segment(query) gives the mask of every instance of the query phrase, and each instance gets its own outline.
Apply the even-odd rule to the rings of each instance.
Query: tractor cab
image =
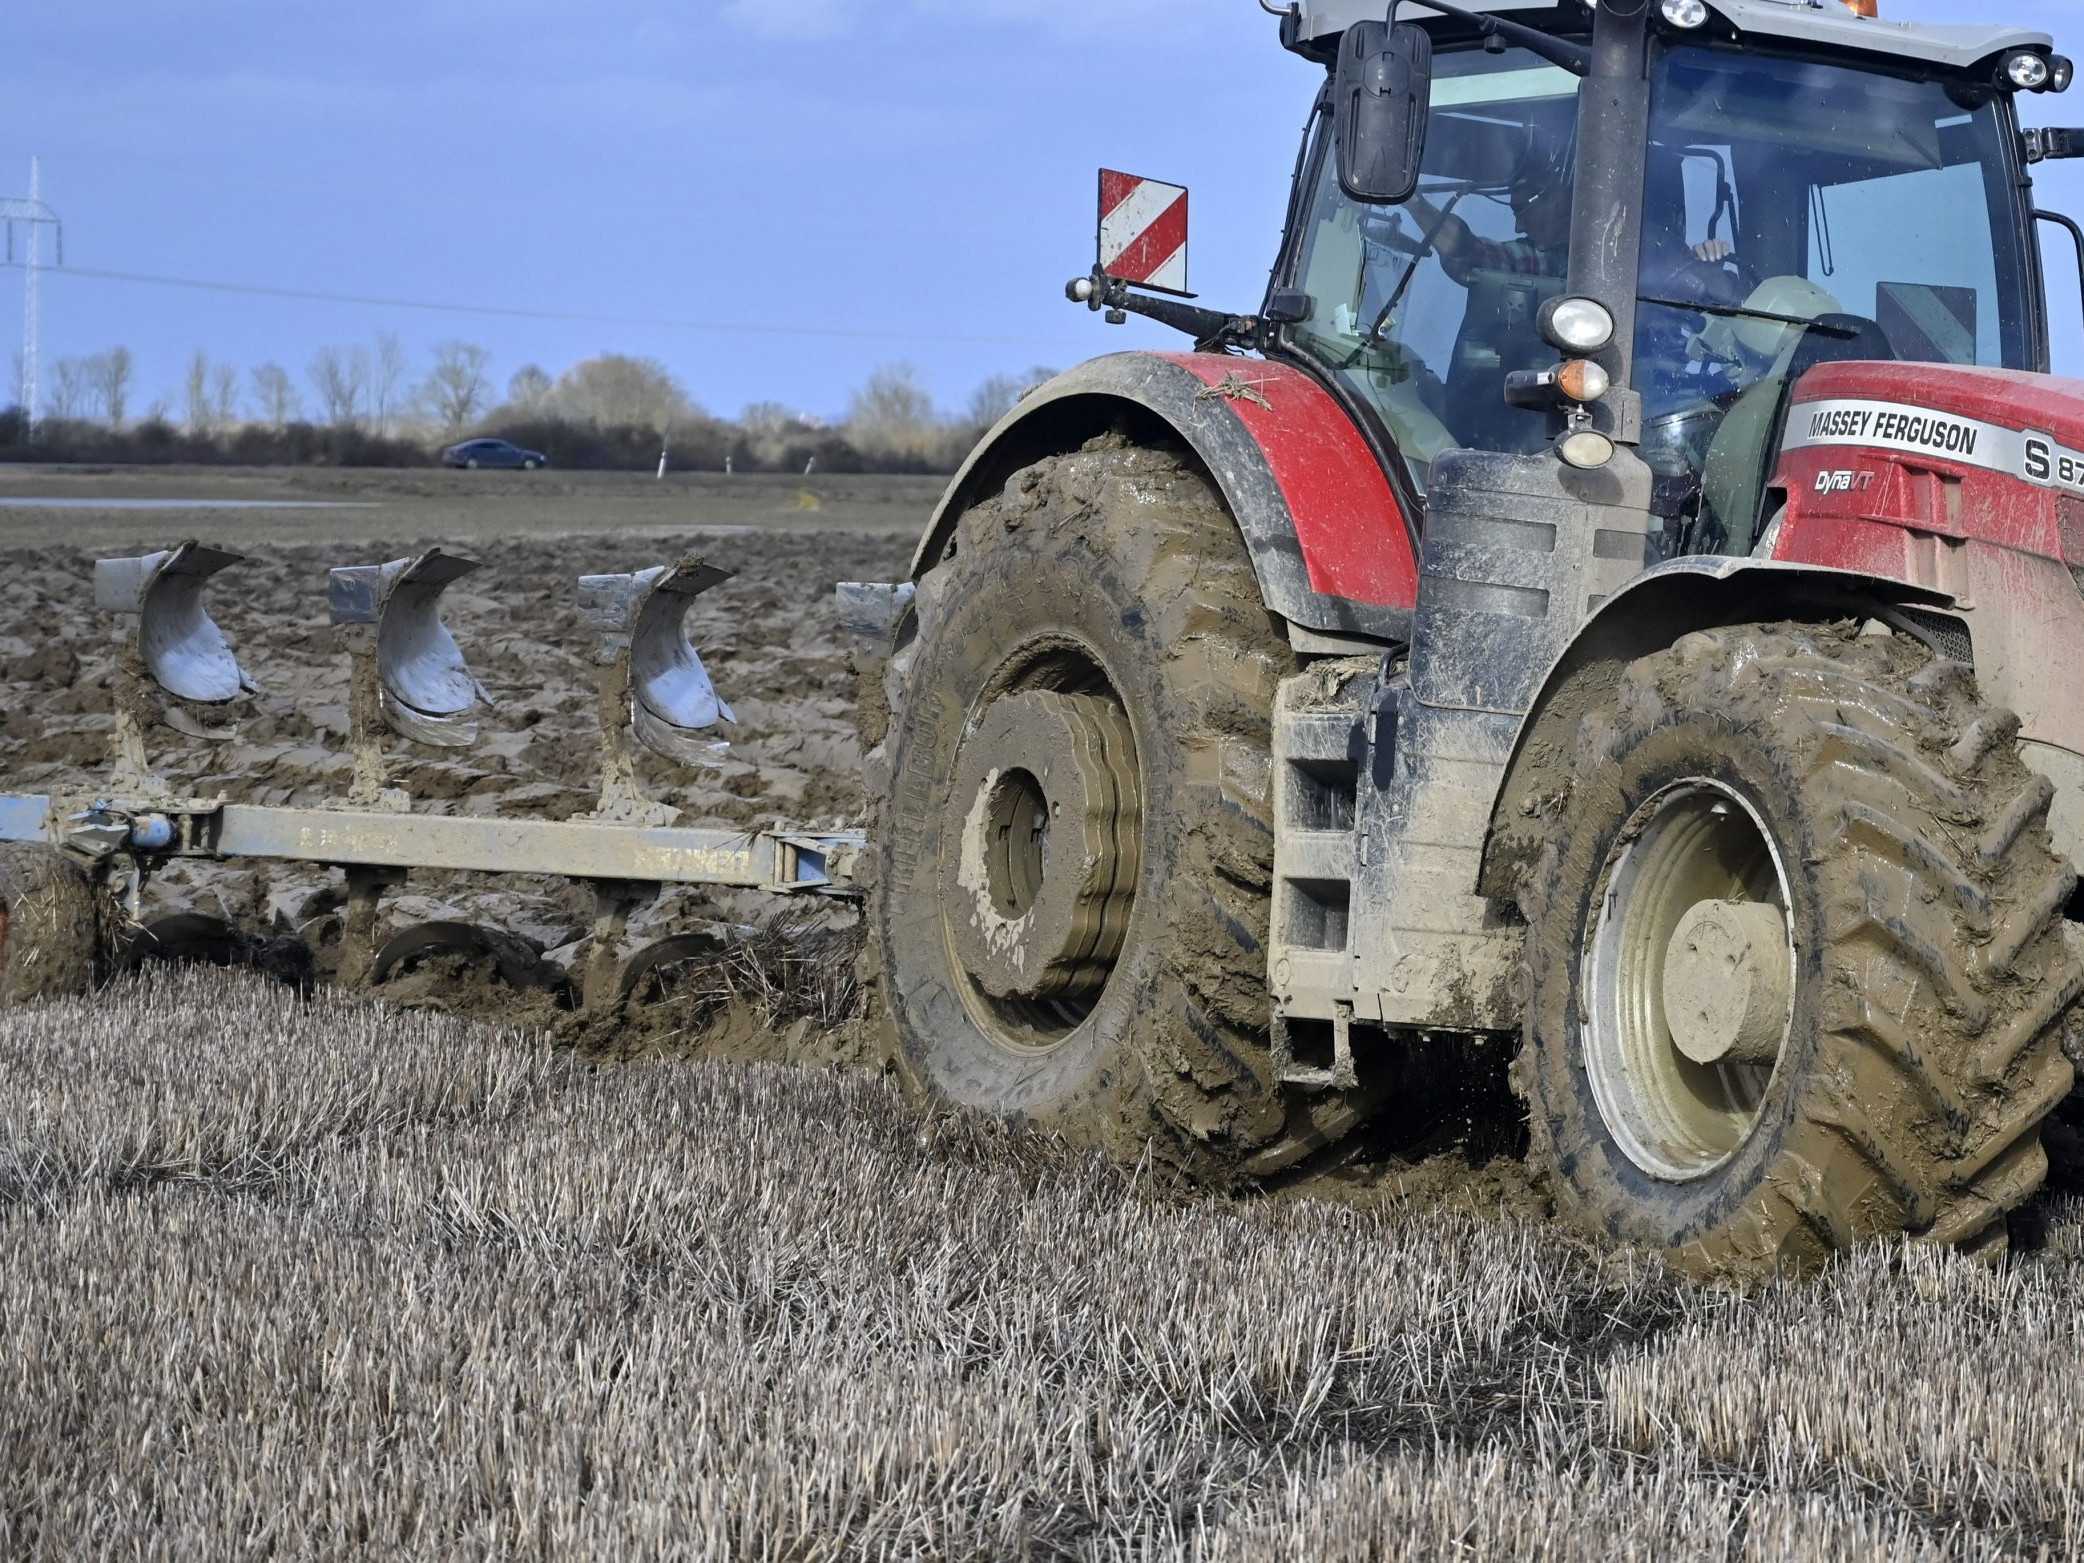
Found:
[[[1434,457],[1453,448],[1524,455],[1555,445],[1566,461],[1599,463],[1613,443],[1635,446],[1649,467],[1673,552],[1748,553],[1767,521],[1768,486],[1792,387],[1810,368],[1840,359],[2047,371],[2048,338],[2026,159],[2015,103],[2018,92],[2066,88],[2072,70],[2042,35],[2003,27],[1906,28],[1876,18],[1868,0],[1816,8],[1766,0],[1664,0],[1645,39],[1638,92],[1587,95],[1594,13],[1582,5],[1407,6],[1394,28],[1369,7],[1304,0],[1283,21],[1287,45],[1330,66],[1292,204],[1288,234],[1265,311],[1265,349],[1321,376],[1374,436],[1414,503],[1425,493]]]

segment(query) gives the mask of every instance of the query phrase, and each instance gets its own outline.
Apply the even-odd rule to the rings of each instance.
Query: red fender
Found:
[[[1419,581],[1414,531],[1369,443],[1328,391],[1300,370],[1273,361],[1198,353],[1122,353],[1091,361],[1035,389],[980,443],[947,490],[913,559],[914,579],[939,560],[959,516],[1022,467],[1049,454],[1069,450],[1116,424],[1128,408],[1158,419],[1189,447],[1218,486],[1247,543],[1266,606],[1297,626],[1321,632],[1408,641]]]

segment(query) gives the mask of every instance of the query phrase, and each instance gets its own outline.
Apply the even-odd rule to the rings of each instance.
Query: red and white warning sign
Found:
[[[1105,169],[1100,170],[1099,268],[1108,277],[1182,295],[1188,292],[1188,188]]]

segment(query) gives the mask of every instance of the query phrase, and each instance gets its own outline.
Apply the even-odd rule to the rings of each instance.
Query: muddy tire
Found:
[[[47,846],[0,844],[0,1008],[81,994],[90,990],[95,976],[98,942],[96,901],[88,876],[73,862]]]
[[[2049,787],[2018,759],[2015,720],[1979,704],[1969,671],[1902,639],[1856,638],[1848,629],[1774,626],[1700,632],[1626,669],[1612,698],[1581,727],[1574,785],[1528,893],[1532,1005],[1514,1081],[1530,1105],[1531,1153],[1566,1215],[1604,1238],[1656,1248],[1694,1272],[1748,1274],[1807,1267],[1860,1240],[1899,1232],[1986,1253],[2003,1250],[2008,1217],[2045,1179],[2041,1123],[2072,1088],[2061,1025],[2084,980],[2061,923],[2077,877],[2048,847]]]
[[[934,1095],[1215,1182],[1288,1166],[1346,1132],[1357,1116],[1347,1103],[1288,1101],[1270,1071],[1265,951],[1272,868],[1270,724],[1276,687],[1296,663],[1261,596],[1238,530],[1207,481],[1176,455],[1104,439],[1024,469],[962,518],[952,553],[926,575],[889,676],[888,744],[871,755],[871,784],[881,795],[869,961],[892,1054],[912,1081]]]

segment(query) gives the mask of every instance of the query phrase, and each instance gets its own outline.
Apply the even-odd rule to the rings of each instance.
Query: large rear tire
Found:
[[[890,710],[870,928],[889,1043],[911,1079],[935,1095],[1211,1181],[1270,1172],[1304,1158],[1353,1127],[1359,1112],[1340,1098],[1289,1099],[1272,1076],[1265,963],[1272,862],[1270,723],[1277,685],[1296,662],[1261,598],[1241,536],[1209,482],[1178,456],[1105,438],[1026,468],[962,517],[952,553],[927,574],[887,682]]]
[[[1574,785],[1528,899],[1533,1004],[1515,1080],[1530,1104],[1531,1148],[1569,1217],[1606,1238],[1655,1248],[1698,1273],[1752,1273],[1809,1266],[1856,1241],[1901,1232],[1977,1251],[2002,1251],[2009,1215],[2039,1188],[2047,1171],[2039,1126],[2072,1088],[2060,1026],[2084,979],[2061,924],[2077,875],[2051,852],[2045,827],[2051,789],[2018,759],[2015,720],[1980,705],[1968,670],[1903,639],[1857,637],[1848,629],[1771,626],[1701,632],[1632,665],[1580,730]]]
[[[98,943],[96,899],[89,879],[81,868],[51,847],[23,844],[0,845],[0,1008],[83,994],[91,988],[95,975]]]

